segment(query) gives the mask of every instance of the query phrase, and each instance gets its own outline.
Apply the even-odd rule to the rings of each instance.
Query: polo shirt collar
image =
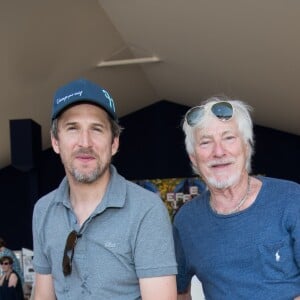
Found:
[[[112,207],[120,208],[125,205],[126,195],[126,179],[119,174],[114,166],[110,164],[110,170],[111,176],[105,193],[102,200],[99,204],[95,210],[93,214],[101,213],[105,208]],[[56,203],[60,203],[69,208],[71,207],[69,196],[69,186],[68,181],[66,176],[60,184],[56,191],[56,194],[54,200]]]

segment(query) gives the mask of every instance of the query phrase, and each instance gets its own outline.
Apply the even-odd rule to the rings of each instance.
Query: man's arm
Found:
[[[56,300],[56,296],[55,295],[53,282],[52,275],[46,274],[48,275],[40,274],[36,273],[35,282],[34,300]]]
[[[177,295],[176,286],[176,279],[175,275],[170,275],[172,276],[166,276],[146,278],[139,279],[142,300],[176,300]]]

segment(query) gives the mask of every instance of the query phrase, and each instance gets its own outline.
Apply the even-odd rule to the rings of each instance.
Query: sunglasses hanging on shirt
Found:
[[[64,251],[63,260],[62,264],[63,274],[66,276],[70,275],[72,271],[72,264],[75,248],[78,238],[81,237],[81,234],[79,234],[74,230],[71,232],[70,232],[67,238]],[[69,257],[68,252],[72,251],[71,252],[71,254]]]

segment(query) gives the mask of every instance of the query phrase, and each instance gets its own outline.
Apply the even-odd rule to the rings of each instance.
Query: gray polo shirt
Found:
[[[118,174],[115,168],[111,166],[111,179],[104,197],[101,202],[85,223],[79,228],[71,208],[69,198],[69,188],[66,177],[57,189],[40,199],[35,205],[33,218],[34,258],[33,262],[35,271],[42,274],[52,274],[54,281],[56,295],[58,300],[79,300],[119,299],[126,300],[141,299],[138,278],[163,276],[177,274],[177,269],[170,220],[167,210],[161,199],[155,194],[142,188],[135,184],[126,180]],[[67,236],[74,229],[82,234],[76,245],[73,261],[71,275],[64,277],[62,270],[62,262],[64,249]]]

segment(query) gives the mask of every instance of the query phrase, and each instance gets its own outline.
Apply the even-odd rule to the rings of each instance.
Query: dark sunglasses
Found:
[[[71,274],[72,270],[72,262],[74,254],[74,251],[78,238],[81,237],[74,229],[72,232],[70,232],[67,238],[65,247],[64,251],[63,262],[62,261],[63,274],[66,276]],[[71,251],[71,256],[68,255],[68,252]]]
[[[10,263],[8,262],[1,262],[0,264],[3,265],[10,265]]]
[[[210,109],[214,116],[221,120],[228,120],[232,118],[233,114],[233,109],[232,105],[228,102],[224,101],[220,102],[218,102],[212,105]],[[189,126],[193,127],[194,126],[202,119],[205,113],[205,106],[198,106],[194,107],[189,110],[188,111],[185,116],[185,119]]]

